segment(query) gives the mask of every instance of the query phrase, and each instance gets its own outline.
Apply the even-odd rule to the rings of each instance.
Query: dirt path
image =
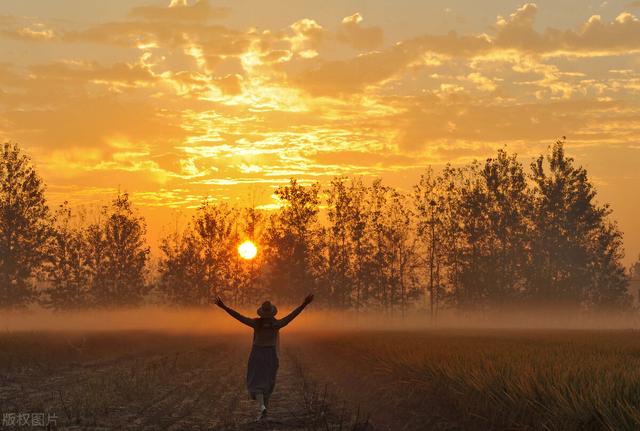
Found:
[[[339,409],[330,395],[324,392],[319,384],[312,382],[305,369],[301,367],[296,358],[290,350],[285,349],[281,357],[277,383],[269,410],[268,419],[255,423],[256,406],[255,401],[249,400],[245,395],[238,405],[238,409],[235,415],[237,423],[228,429],[233,430],[328,430],[349,429],[348,424],[349,419],[347,414]]]

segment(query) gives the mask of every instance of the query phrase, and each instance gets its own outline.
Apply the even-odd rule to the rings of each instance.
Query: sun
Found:
[[[248,260],[252,259],[256,256],[257,252],[257,248],[255,244],[248,240],[241,243],[238,247],[238,252],[241,257]]]

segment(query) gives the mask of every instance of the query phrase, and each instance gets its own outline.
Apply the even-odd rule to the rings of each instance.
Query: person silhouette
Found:
[[[314,294],[310,294],[304,299],[303,303],[282,319],[276,319],[277,307],[269,301],[265,301],[257,310],[258,318],[247,317],[225,305],[219,295],[215,300],[215,304],[236,319],[254,330],[252,348],[248,361],[246,381],[247,388],[251,399],[257,400],[259,404],[259,413],[257,421],[266,417],[270,397],[275,387],[277,372],[279,365],[278,355],[279,351],[279,330],[283,328],[302,312],[306,306],[314,300]]]

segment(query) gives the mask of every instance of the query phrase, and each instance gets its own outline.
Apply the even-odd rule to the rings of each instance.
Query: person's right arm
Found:
[[[237,320],[246,325],[250,327],[254,328],[255,325],[254,320],[241,314],[240,313],[225,305],[219,296],[215,300],[215,304],[219,307],[226,311],[226,312]]]

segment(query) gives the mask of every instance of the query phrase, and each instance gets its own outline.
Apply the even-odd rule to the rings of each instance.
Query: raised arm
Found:
[[[230,315],[242,323],[248,326],[253,328],[255,325],[254,320],[243,315],[229,307],[225,305],[219,296],[215,300],[216,305],[224,310]]]
[[[278,326],[281,328],[288,324],[303,311],[306,306],[312,302],[314,298],[313,294],[309,294],[305,299],[302,304],[286,316],[278,321]]]

